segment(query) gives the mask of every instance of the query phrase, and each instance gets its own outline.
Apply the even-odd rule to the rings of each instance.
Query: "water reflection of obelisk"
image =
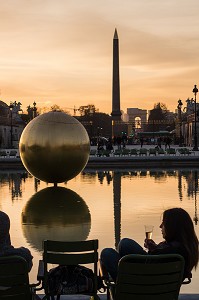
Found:
[[[117,122],[121,120],[120,101],[120,85],[119,66],[119,41],[118,36],[116,28],[115,31],[113,41],[113,67],[112,96],[112,114],[111,112],[112,120],[112,135],[118,135],[120,131],[119,130],[119,125],[117,125]]]
[[[114,220],[115,238],[115,248],[117,248],[117,246],[120,240],[121,236],[121,173],[117,172],[114,172],[113,181],[113,190],[114,208]]]

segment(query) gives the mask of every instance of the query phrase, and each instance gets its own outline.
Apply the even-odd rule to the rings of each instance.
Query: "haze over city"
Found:
[[[111,113],[112,97],[112,44],[115,27],[117,28],[120,48],[120,90],[121,108],[124,112],[129,107],[138,107],[144,109],[152,109],[155,102],[164,102],[170,111],[174,111],[177,106],[179,97],[186,106],[185,99],[193,97],[192,91],[194,84],[199,84],[199,17],[199,2],[195,0],[169,0],[165,1],[153,0],[122,0],[100,0],[66,0],[7,0],[1,1],[0,36],[1,40],[0,57],[0,81],[1,99],[8,104],[12,101],[21,101],[23,110],[35,101],[39,107],[56,104],[62,107],[70,109],[91,103],[104,112]]]

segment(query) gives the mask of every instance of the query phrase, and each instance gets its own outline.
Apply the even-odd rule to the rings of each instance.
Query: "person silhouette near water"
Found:
[[[197,268],[199,257],[199,244],[198,239],[195,232],[193,223],[191,218],[185,210],[181,208],[172,208],[164,211],[162,221],[160,225],[161,231],[162,231],[163,241],[157,244],[151,239],[144,239],[144,247],[149,250],[147,251],[140,245],[136,241],[129,238],[124,238],[119,242],[117,250],[110,248],[106,248],[102,250],[101,255],[101,260],[106,269],[111,276],[115,283],[117,278],[118,266],[119,260],[124,256],[130,254],[156,255],[163,254],[178,254],[184,257],[185,263],[184,273],[183,280],[186,278],[190,279],[192,276],[191,272],[193,268]]]
[[[10,232],[10,221],[9,217],[5,212],[1,211],[0,212],[0,256],[8,256],[15,255],[23,257],[26,261],[28,266],[28,271],[30,272],[31,269],[33,264],[32,261],[33,257],[28,249],[24,247],[15,248],[11,243],[10,235],[9,230]]]

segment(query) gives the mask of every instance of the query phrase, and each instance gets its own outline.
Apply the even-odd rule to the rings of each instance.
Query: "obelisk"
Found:
[[[121,119],[120,102],[120,85],[119,66],[119,41],[117,31],[117,29],[115,29],[113,40],[113,69],[112,88],[112,114],[111,112],[112,120],[112,135],[118,135],[119,133],[117,122],[118,124]]]

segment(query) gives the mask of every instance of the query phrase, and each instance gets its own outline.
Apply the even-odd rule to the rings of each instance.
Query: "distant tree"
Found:
[[[21,119],[26,123],[24,124],[28,124],[31,120],[39,115],[40,115],[40,113],[37,108],[36,103],[35,101],[33,104],[33,106],[29,105],[27,107],[26,112],[28,113],[24,113],[20,114]]]
[[[107,137],[111,137],[112,135],[112,120],[111,116],[105,113],[99,112],[98,112],[93,115],[93,133],[96,137],[99,133],[103,136]],[[102,132],[99,132],[99,128],[103,128],[100,131]]]
[[[91,104],[89,104],[85,106],[80,106],[78,110],[79,110],[81,116],[89,116],[94,114],[100,110],[96,109],[95,105]]]
[[[46,112],[53,111],[59,111],[64,112],[68,114],[70,114],[68,110],[63,108],[56,104],[54,104],[50,107],[42,107],[38,108],[38,110],[39,114],[48,113]]]
[[[112,126],[111,119],[112,121],[111,116],[105,113],[98,112],[98,108],[97,110],[94,106],[94,113],[93,110],[89,110],[89,113],[86,109],[84,114],[81,115],[76,117],[84,126],[86,129],[88,133],[90,138],[93,137],[97,137],[99,134],[106,137],[111,137],[112,133],[110,132],[112,131],[111,126]],[[84,106],[87,108],[89,106]]]
[[[50,111],[63,111],[63,110],[59,105],[55,104],[54,104],[50,107]]]
[[[159,103],[154,104],[154,108],[150,111],[149,119],[156,120],[162,120],[166,119],[168,110],[165,104],[163,103],[157,102]]]
[[[28,115],[30,114],[23,113],[21,114],[20,115],[21,119],[23,120],[25,124],[28,124],[32,119],[33,118]]]
[[[168,127],[168,123],[167,125],[166,122],[163,122],[167,119],[168,111],[167,106],[163,103],[159,102],[154,104],[154,108],[151,110],[150,111],[148,121],[148,126],[147,126],[148,131],[155,131],[166,130],[166,127]]]
[[[49,112],[50,108],[45,106],[43,107],[38,107],[37,111],[38,111],[39,114],[43,114],[44,113]]]
[[[154,104],[154,109],[160,109],[164,111],[168,111],[166,104],[159,102],[158,102]]]

